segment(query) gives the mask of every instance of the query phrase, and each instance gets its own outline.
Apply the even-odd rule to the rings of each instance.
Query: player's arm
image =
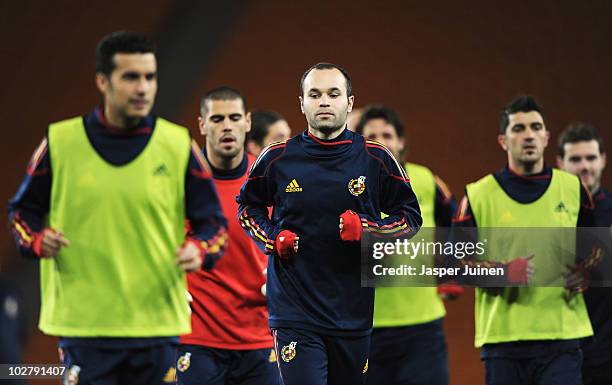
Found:
[[[444,242],[448,240],[448,229],[452,226],[452,221],[457,209],[457,201],[446,183],[438,176],[434,174],[435,184],[434,211],[434,219],[437,228],[445,228],[436,230],[436,241],[440,242]],[[443,299],[457,299],[463,292],[463,287],[459,285],[456,280],[448,279],[439,279],[438,292]],[[446,265],[445,256],[436,255],[436,263],[442,266]]]
[[[450,189],[443,180],[436,175],[435,180],[436,186],[434,212],[435,222],[437,227],[450,227],[457,208],[457,202]]]
[[[69,241],[65,238],[59,229],[45,228],[45,220],[49,210],[51,191],[51,163],[48,148],[48,142],[45,137],[34,152],[28,164],[24,178],[16,194],[9,202],[8,209],[10,229],[20,254],[25,257],[55,257],[61,248],[69,245]]]
[[[386,237],[410,236],[416,234],[422,224],[422,219],[418,202],[405,171],[397,162],[386,148],[379,144],[366,144],[366,152],[380,164],[380,191],[381,211],[388,215],[383,219],[371,217],[362,212],[345,211],[340,217],[340,237],[346,241],[359,241],[363,231]]]
[[[527,284],[530,278],[534,273],[533,263],[531,262],[533,255],[528,256],[508,256],[512,259],[508,262],[502,262],[498,261],[477,259],[473,256],[466,256],[460,259],[456,258],[446,261],[450,264],[454,263],[456,267],[464,268],[465,266],[472,267],[491,267],[495,268],[500,267],[505,269],[504,276],[494,277],[488,276],[482,278],[478,276],[461,276],[460,283],[476,286],[502,286],[510,284]],[[455,215],[452,221],[451,242],[469,242],[474,243],[478,242],[477,224],[471,208],[467,193],[460,202]],[[486,285],[482,280],[486,280]]]
[[[185,195],[186,217],[189,222],[189,229],[186,241],[179,250],[178,264],[186,271],[194,271],[201,267],[207,270],[212,268],[218,259],[222,256],[227,244],[227,221],[223,214],[216,191],[209,166],[197,146],[193,142],[191,150],[185,183]]]
[[[285,148],[285,144],[279,144],[265,149],[251,167],[247,180],[241,189],[237,200],[239,204],[238,215],[239,222],[243,228],[267,254],[277,253],[281,258],[289,258],[297,252],[299,237],[288,229],[281,229],[270,220],[268,207],[272,206],[274,202],[273,169],[273,163],[283,155]]]
[[[565,287],[572,292],[582,292],[587,289],[592,275],[596,279],[606,279],[605,274],[596,270],[600,264],[604,255],[602,244],[596,239],[595,235],[582,228],[596,227],[594,212],[595,205],[592,195],[587,187],[581,182],[580,198],[581,202],[577,220],[578,234],[576,245],[576,264],[572,266],[568,266],[569,272],[565,283]]]

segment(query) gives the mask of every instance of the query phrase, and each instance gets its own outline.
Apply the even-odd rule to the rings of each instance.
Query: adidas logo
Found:
[[[555,212],[563,212],[567,213],[568,211],[563,202],[560,202],[555,209]]]
[[[297,182],[296,179],[293,179],[287,186],[285,190],[285,192],[289,193],[292,192],[302,192],[302,189]]]
[[[161,164],[161,165],[157,167],[153,174],[153,175],[158,176],[168,176],[169,174],[169,172],[165,164]]]

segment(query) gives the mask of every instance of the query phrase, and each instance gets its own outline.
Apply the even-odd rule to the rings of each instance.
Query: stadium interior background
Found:
[[[48,123],[90,110],[101,99],[94,85],[94,47],[102,36],[114,30],[130,30],[148,33],[158,41],[160,86],[155,112],[191,128],[195,138],[199,98],[204,91],[224,83],[242,90],[252,108],[269,108],[284,114],[295,134],[307,127],[298,105],[299,79],[305,69],[318,61],[330,61],[345,67],[353,77],[357,107],[384,102],[399,111],[407,126],[408,159],[429,166],[449,184],[457,198],[463,196],[463,185],[503,166],[506,157],[495,141],[502,107],[519,93],[533,94],[544,106],[547,125],[553,136],[545,157],[553,166],[558,133],[573,121],[586,121],[598,128],[610,150],[612,143],[612,131],[609,127],[612,56],[612,2],[604,0],[583,2],[558,0],[498,2],[406,1],[378,2],[340,0],[331,2],[158,0],[121,2],[41,1],[28,0],[1,2],[0,20],[3,85],[0,89],[0,104],[5,127],[0,156],[3,165],[0,200],[7,203],[22,179],[29,156],[45,134]],[[7,230],[0,235],[0,274],[20,288],[28,318],[28,338],[24,348],[25,363],[53,363],[58,361],[55,339],[41,335],[36,329],[39,301],[37,263],[19,259]],[[447,304],[446,332],[449,349],[452,385],[474,385],[483,384],[483,367],[473,343],[473,293],[470,289],[458,300]],[[612,186],[612,167],[607,167],[602,184]]]

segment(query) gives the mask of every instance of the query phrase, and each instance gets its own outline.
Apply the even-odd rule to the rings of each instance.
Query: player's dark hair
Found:
[[[131,32],[121,31],[114,32],[104,37],[98,44],[96,50],[96,73],[102,73],[109,77],[115,68],[114,55],[118,53],[125,53],[129,54],[138,53],[151,53],[156,54],[156,49],[155,44],[143,35]]]
[[[404,125],[402,121],[396,112],[390,108],[382,105],[374,105],[366,107],[366,108],[358,122],[355,128],[355,131],[360,134],[363,134],[363,130],[368,121],[375,119],[382,119],[393,126],[395,130],[398,137],[403,137],[404,133]]]
[[[499,133],[504,134],[509,123],[509,115],[514,114],[518,112],[526,112],[535,111],[539,113],[544,120],[544,115],[542,107],[537,103],[533,97],[523,95],[519,96],[510,102],[504,109],[501,116],[500,123],[500,128]]]
[[[267,110],[257,110],[251,112],[251,130],[247,134],[247,141],[252,141],[263,148],[264,139],[267,135],[269,131],[269,127],[279,121],[284,120],[284,118],[279,114],[273,111]]]
[[[200,112],[202,117],[204,117],[208,111],[207,108],[208,108],[207,103],[210,100],[220,100],[224,101],[235,100],[241,100],[243,107],[245,115],[247,111],[247,105],[245,97],[236,89],[228,86],[220,86],[209,91],[201,98],[200,107]]]
[[[605,153],[603,140],[594,127],[589,124],[580,122],[576,122],[570,124],[561,134],[558,141],[558,155],[563,158],[565,154],[564,145],[567,143],[575,143],[585,141],[590,141],[594,140],[597,141],[600,155],[601,154]]]
[[[300,95],[302,96],[304,95],[304,91],[303,87],[304,81],[308,74],[313,70],[317,70],[336,69],[340,71],[344,77],[346,82],[346,87],[347,97],[352,96],[352,81],[351,77],[347,71],[341,67],[335,64],[326,62],[321,62],[314,65],[305,71],[301,78],[300,85]]]

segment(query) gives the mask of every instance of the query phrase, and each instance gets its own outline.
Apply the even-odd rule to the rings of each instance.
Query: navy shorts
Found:
[[[364,385],[369,366],[368,359],[370,336],[332,336],[299,329],[291,329],[280,328],[272,330],[278,362],[281,385]]]
[[[544,354],[533,355],[533,351],[543,350],[547,343],[541,343],[541,346],[525,350],[523,357],[516,355],[521,350],[517,349],[511,355],[505,354],[496,354],[494,345],[488,348],[489,352],[484,359],[487,385],[562,385],[582,385],[581,367],[582,363],[582,352],[578,347],[568,350],[560,350],[550,349]],[[562,342],[550,342],[551,347]]]
[[[598,351],[586,350],[583,352],[584,356],[582,371],[583,381],[584,385],[608,385],[612,384],[612,349],[604,350],[603,349]]]
[[[197,385],[201,384],[212,385],[278,385],[278,373],[276,367],[276,355],[272,348],[249,350],[230,350],[213,348],[195,345],[186,345],[179,345],[176,365],[177,379],[177,384],[184,385]]]
[[[369,361],[368,385],[448,385],[448,358],[443,329],[442,319],[427,323],[404,327],[382,328],[375,328],[372,335],[371,346]]]
[[[103,348],[88,346],[71,346],[60,348],[60,353],[63,357],[63,362],[67,367],[64,377],[63,385],[119,385],[129,384],[134,385],[152,385],[174,384],[176,378],[174,365],[176,357],[176,343],[168,343],[149,347],[118,349]]]

